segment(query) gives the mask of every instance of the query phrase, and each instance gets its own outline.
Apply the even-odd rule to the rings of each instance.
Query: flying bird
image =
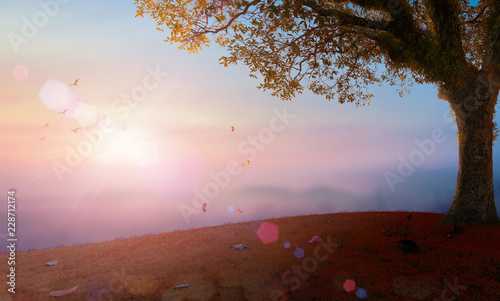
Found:
[[[49,123],[48,121],[44,126],[44,127],[48,127]]]
[[[234,126],[231,126],[231,132],[234,132]]]
[[[62,112],[59,113],[64,114],[68,111],[68,110],[69,109],[67,109],[63,110]]]
[[[80,79],[76,79],[74,83],[70,84],[68,85],[70,86],[74,86],[72,85],[77,86],[79,85],[77,84],[79,80]]]
[[[76,127],[78,128],[72,129],[70,130],[73,131],[75,133],[77,133],[78,130],[82,128],[80,127]]]
[[[250,160],[247,160],[247,162],[243,163],[242,166],[248,166],[250,162]]]
[[[207,204],[208,203],[204,203],[202,206],[202,210],[205,212],[206,212]]]
[[[45,141],[43,140],[48,136],[44,136],[39,138],[41,141]]]

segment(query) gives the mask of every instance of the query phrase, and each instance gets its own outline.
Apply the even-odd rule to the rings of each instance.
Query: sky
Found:
[[[258,81],[249,77],[249,69],[242,65],[224,67],[217,62],[227,51],[214,45],[196,54],[190,54],[164,41],[165,33],[157,32],[153,19],[136,17],[134,1],[73,1],[69,0],[13,1],[0,0],[0,65],[0,193],[4,194],[0,210],[1,251],[6,252],[8,192],[15,189],[15,226],[18,251],[48,248],[269,218],[350,211],[417,211],[445,213],[450,207],[455,187],[458,167],[458,149],[455,126],[449,116],[449,105],[437,97],[437,88],[431,85],[416,85],[401,99],[395,87],[387,86],[369,88],[374,97],[370,105],[363,107],[330,101],[307,92],[289,101],[283,101],[257,89]],[[71,101],[79,99],[86,109],[77,114],[53,106],[56,98],[47,92],[61,83]],[[494,145],[494,174],[500,173],[498,145]],[[402,182],[387,182],[387,173],[401,176]],[[495,187],[500,188],[500,181],[495,176]],[[206,213],[200,208],[207,202]]]

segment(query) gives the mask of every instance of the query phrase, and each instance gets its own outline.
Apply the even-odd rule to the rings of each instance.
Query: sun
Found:
[[[106,134],[106,135],[99,151],[101,162],[114,163],[135,163],[141,166],[155,163],[157,160],[157,156],[158,148],[156,144],[147,138],[146,132],[138,130],[133,131],[131,130],[119,130]]]

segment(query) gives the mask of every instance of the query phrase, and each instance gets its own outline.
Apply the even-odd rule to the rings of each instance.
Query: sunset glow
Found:
[[[125,3],[92,1],[55,1],[50,16],[38,1],[8,3],[8,9],[1,10],[2,33],[6,40],[0,47],[2,62],[0,98],[0,193],[15,189],[19,199],[19,250],[107,240],[124,237],[277,217],[346,211],[393,210],[447,212],[456,184],[458,157],[455,126],[449,116],[449,105],[436,97],[436,86],[418,85],[401,99],[393,86],[369,88],[375,96],[369,106],[361,107],[329,101],[308,91],[285,103],[256,87],[260,81],[248,77],[249,69],[242,65],[223,67],[217,60],[228,52],[214,45],[196,54],[190,54],[162,41],[165,33],[155,32],[153,19],[138,17],[133,1]],[[431,153],[418,157],[420,146],[427,138],[435,142]],[[389,183],[385,176],[389,172],[399,177],[397,182]],[[0,204],[0,215],[5,219],[7,206]],[[412,172],[403,172],[405,164],[411,164]],[[496,142],[494,159],[500,158]],[[432,140],[435,132],[440,133],[438,140]]]

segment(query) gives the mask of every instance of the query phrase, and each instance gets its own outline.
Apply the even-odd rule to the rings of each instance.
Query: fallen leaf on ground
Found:
[[[53,291],[49,293],[49,295],[57,297],[60,296],[68,295],[68,294],[72,293],[78,289],[78,285],[74,287],[69,289],[57,291]]]
[[[321,238],[319,236],[315,235],[314,235],[308,243],[311,244],[316,243],[321,241]]]
[[[236,250],[243,250],[247,248],[249,244],[235,244],[237,245],[233,245],[232,244],[231,249]]]
[[[48,262],[47,261],[46,266],[52,266],[58,263],[58,261],[56,260]]]

